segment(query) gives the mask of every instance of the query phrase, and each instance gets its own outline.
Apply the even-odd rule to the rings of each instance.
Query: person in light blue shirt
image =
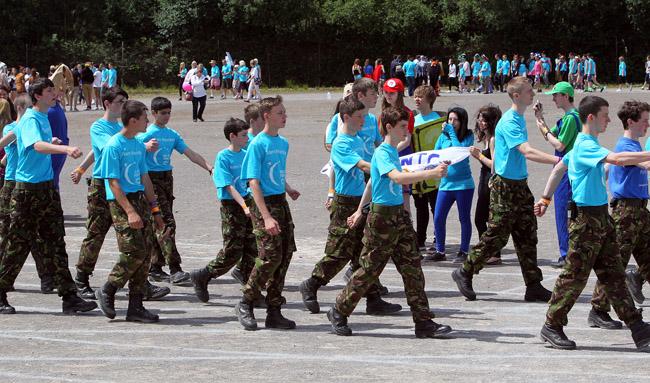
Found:
[[[129,100],[124,103],[121,113],[122,129],[107,141],[98,164],[101,170],[100,177],[105,180],[107,197],[115,230],[120,254],[103,287],[96,291],[97,300],[104,315],[110,319],[115,318],[115,293],[129,282],[129,305],[126,316],[126,321],[153,323],[159,320],[158,316],[145,309],[142,303],[146,293],[147,273],[151,258],[150,243],[154,236],[153,221],[157,230],[162,230],[164,225],[152,183],[149,177],[146,162],[146,149],[144,144],[136,138],[136,134],[144,132],[148,123],[146,106],[140,101]]]
[[[117,82],[117,69],[112,65],[114,64],[110,63],[108,65],[109,70],[108,71],[107,82],[107,86],[110,88],[116,86]]]
[[[154,188],[165,225],[165,229],[156,232],[158,246],[154,246],[149,277],[156,281],[168,280],[173,284],[178,284],[186,282],[190,279],[189,273],[183,271],[181,267],[182,261],[175,242],[176,228],[176,223],[173,212],[173,202],[175,198],[173,191],[173,176],[171,158],[174,150],[183,155],[212,175],[213,168],[201,155],[190,149],[178,132],[168,127],[172,110],[172,104],[169,99],[162,97],[154,97],[151,102],[151,107],[154,123],[147,127],[146,132],[138,134],[136,138],[146,144],[153,140],[158,144],[157,150],[146,153],[146,162],[149,176]],[[169,265],[170,275],[166,274],[162,269],[165,263]]]
[[[480,55],[476,54],[475,54],[473,63],[471,65],[472,77],[473,91],[478,91],[480,84],[480,80],[479,76],[481,68]]]
[[[416,63],[413,61],[415,56],[409,55],[408,60],[404,63],[403,68],[407,84],[408,90],[408,95],[410,98],[413,94],[416,84],[415,79]]]
[[[617,92],[621,92],[624,83],[627,88],[628,86],[630,91],[633,89],[627,81],[627,67],[624,56],[620,56],[619,58],[618,73],[618,87]]]
[[[205,302],[209,301],[208,284],[212,278],[216,278],[224,274],[240,262],[241,279],[247,282],[258,252],[250,216],[249,205],[252,205],[252,199],[245,181],[240,178],[241,168],[246,152],[243,147],[248,141],[247,131],[249,127],[245,121],[239,119],[229,118],[224,127],[224,134],[229,143],[228,147],[218,153],[214,166],[213,182],[217,190],[217,197],[221,203],[220,212],[222,224],[223,249],[203,268],[192,271],[191,276],[195,292],[200,301]]]
[[[472,233],[471,213],[472,201],[475,187],[468,157],[462,161],[449,167],[447,176],[442,178],[438,192],[434,215],[434,224],[436,241],[435,245],[436,251],[432,254],[424,256],[424,260],[440,261],[445,260],[446,224],[448,214],[453,204],[456,203],[461,226],[461,238],[460,249],[455,259],[455,263],[461,263],[466,260]],[[453,147],[471,147],[474,143],[474,135],[468,127],[468,115],[466,109],[455,107],[448,110],[448,122],[444,125],[443,130],[437,141],[434,149],[438,150]]]
[[[210,79],[210,99],[214,98],[214,90],[220,90],[221,84],[221,79],[220,70],[219,66],[215,60],[211,60]]]
[[[371,160],[371,180],[356,211],[350,219],[350,227],[355,227],[363,221],[363,206],[372,198],[372,204],[368,214],[364,237],[363,261],[360,268],[353,275],[343,290],[338,294],[335,305],[327,314],[333,330],[337,335],[348,336],[353,333],[347,324],[347,318],[351,315],[362,296],[368,292],[382,272],[389,259],[392,259],[405,282],[405,288],[415,325],[415,335],[420,338],[431,337],[450,332],[452,328],[432,322],[432,315],[424,288],[424,277],[422,271],[419,252],[416,246],[416,236],[409,214],[403,207],[402,186],[428,179],[446,176],[447,164],[442,164],[433,169],[403,173],[398,155],[397,145],[407,137],[409,114],[403,109],[390,106],[383,109],[381,118],[384,141],[376,150]]]
[[[502,57],[502,66],[501,70],[500,81],[498,84],[499,91],[504,92],[505,92],[505,85],[507,84],[511,77],[511,62],[508,60],[507,55],[504,54]]]
[[[524,299],[528,301],[540,301],[547,302],[552,294],[540,284],[543,279],[541,271],[537,265],[537,224],[532,207],[534,199],[527,183],[528,174],[526,164],[526,160],[555,165],[560,159],[534,148],[529,144],[524,115],[527,108],[532,105],[534,96],[533,88],[526,77],[517,77],[509,82],[507,92],[512,101],[512,107],[501,118],[496,126],[493,165],[495,172],[491,179],[491,199],[500,203],[490,205],[490,214],[487,231],[483,233],[478,244],[470,250],[467,260],[451,274],[460,292],[469,300],[476,300],[476,295],[472,286],[473,276],[483,268],[487,260],[503,248],[512,234],[526,288]]]
[[[481,58],[481,64],[479,74],[481,85],[479,89],[483,89],[485,94],[492,93],[493,91],[492,86],[491,75],[492,71],[491,66],[487,57],[484,54]]]
[[[223,59],[221,69],[222,82],[221,87],[221,98],[226,100],[228,89],[231,92],[233,97],[236,95],[234,90],[232,87],[233,76],[232,65],[225,59]]]
[[[598,282],[588,319],[589,326],[611,329],[622,328],[621,322],[612,319],[600,304],[606,298],[615,309],[620,319],[626,323],[638,348],[645,349],[650,343],[650,325],[643,322],[640,310],[636,309],[626,285],[625,269],[620,254],[617,238],[625,238],[625,234],[618,229],[609,214],[605,178],[605,163],[618,166],[633,166],[650,160],[650,152],[623,152],[613,153],[599,145],[598,136],[605,131],[609,122],[609,105],[605,99],[594,96],[587,96],[580,101],[579,110],[582,127],[573,148],[552,171],[541,199],[535,205],[536,214],[541,217],[549,206],[551,193],[567,169],[572,187],[575,204],[572,208],[568,262],[556,282],[546,315],[546,320],[541,332],[541,338],[557,349],[575,349],[576,344],[564,334],[563,328],[568,322],[567,316],[587,283],[592,269],[596,272]],[[648,104],[644,104],[644,126],[636,125],[634,133],[627,133],[628,138],[644,134],[648,127]],[[643,210],[648,214],[644,204],[630,200],[622,202]],[[634,231],[628,221],[621,229]],[[628,130],[630,118],[625,118],[624,127]],[[625,104],[622,109],[624,117],[633,117],[625,113]],[[644,245],[649,240],[645,236]],[[629,185],[633,188],[640,185]],[[640,144],[635,148],[640,150]]]
[[[237,75],[239,80],[239,87],[238,92],[236,98],[243,98],[243,94],[248,88],[248,83],[247,85],[249,74],[249,67],[246,66],[246,62],[244,60],[240,60],[239,67],[237,71]]]

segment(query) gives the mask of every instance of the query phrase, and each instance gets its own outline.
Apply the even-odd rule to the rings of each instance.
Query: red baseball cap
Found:
[[[387,80],[386,80],[383,86],[384,93],[385,92],[400,92],[400,93],[404,92],[404,85],[403,83],[400,79],[396,78],[391,78]]]

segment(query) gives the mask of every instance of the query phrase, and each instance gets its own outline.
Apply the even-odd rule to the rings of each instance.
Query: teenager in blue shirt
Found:
[[[285,195],[288,194],[292,200],[297,200],[301,194],[286,182],[286,163],[289,146],[288,142],[278,131],[286,126],[286,110],[282,103],[282,96],[264,98],[260,103],[260,111],[266,123],[264,130],[251,142],[245,156],[242,166],[241,179],[248,180],[253,196],[254,202],[250,210],[259,251],[254,268],[248,281],[242,290],[243,294],[241,301],[237,304],[236,311],[240,324],[247,330],[257,330],[257,324],[253,311],[253,303],[260,294],[260,290],[266,287],[267,318],[264,325],[268,328],[292,329],[296,326],[294,322],[281,315],[282,293],[285,277],[293,253],[296,249],[294,237],[294,227],[288,203]]]
[[[30,86],[29,93],[32,100],[33,108],[27,110],[14,130],[16,137],[16,146],[18,157],[16,168],[16,185],[11,197],[10,205],[13,209],[8,232],[2,242],[4,255],[0,261],[0,314],[13,314],[16,310],[7,302],[7,292],[13,290],[14,283],[28,255],[37,239],[43,241],[46,246],[42,246],[44,264],[53,265],[57,292],[63,298],[62,311],[66,314],[89,311],[97,307],[96,303],[85,301],[79,297],[68,267],[68,256],[66,252],[64,238],[65,233],[63,215],[59,193],[54,186],[51,154],[65,154],[78,159],[82,154],[78,147],[51,144],[52,136],[47,116],[48,109],[54,105],[56,95],[53,82],[48,79],[39,79]]]
[[[336,335],[347,336],[353,334],[347,323],[347,318],[351,315],[360,299],[376,281],[390,259],[392,259],[403,279],[407,298],[415,324],[415,335],[419,338],[428,338],[451,332],[451,327],[432,322],[433,317],[424,288],[424,280],[419,253],[416,246],[416,236],[408,212],[404,211],[401,186],[410,184],[427,179],[445,177],[448,165],[444,164],[432,169],[408,173],[402,172],[397,149],[398,143],[404,140],[408,131],[408,113],[402,109],[391,107],[384,109],[381,118],[384,141],[376,150],[371,162],[371,180],[368,184],[357,210],[348,221],[350,227],[354,227],[362,222],[364,205],[372,198],[372,202],[364,231],[364,246],[361,257],[361,267],[354,273],[344,289],[337,295],[336,304],[327,314]]]
[[[136,138],[136,134],[144,132],[148,123],[146,106],[140,101],[129,100],[125,102],[121,112],[122,129],[105,143],[98,165],[100,169],[99,176],[105,181],[106,193],[120,254],[103,287],[95,291],[101,309],[105,316],[111,319],[115,318],[115,293],[129,282],[129,303],[126,317],[127,321],[150,323],[157,322],[159,317],[145,309],[142,303],[145,296],[148,269],[151,259],[151,249],[154,239],[154,221],[156,229],[161,230],[164,225],[152,183],[148,175],[145,145]]]
[[[408,60],[404,63],[403,68],[408,88],[408,96],[410,97],[412,96],[416,86],[415,79],[416,63],[414,63],[414,56],[408,56]]]
[[[632,90],[632,86],[628,83],[627,78],[627,67],[624,56],[620,56],[619,58],[618,73],[618,82],[619,88],[618,86],[617,92],[621,92],[623,84],[627,87],[629,87],[629,91],[630,91]]]
[[[232,69],[232,65],[230,65],[226,59],[223,59],[221,69],[222,82],[221,87],[221,98],[226,100],[227,96],[227,91],[230,90],[234,98],[235,95],[234,89],[232,87],[233,74]]]
[[[526,160],[549,164],[556,164],[560,158],[545,153],[532,147],[528,142],[528,136],[524,114],[526,110],[533,103],[534,91],[527,78],[517,77],[508,83],[508,94],[512,101],[512,107],[504,113],[497,125],[495,133],[495,156],[493,160],[495,173],[491,180],[490,215],[488,229],[481,237],[479,242],[470,252],[467,261],[452,273],[452,277],[456,283],[459,290],[468,300],[476,300],[476,294],[472,287],[473,275],[478,273],[485,265],[486,260],[498,252],[507,244],[509,236],[512,235],[526,287],[525,301],[548,301],[552,293],[541,285],[542,273],[537,264],[537,223],[533,211],[534,200],[527,183],[528,174]]]
[[[546,320],[540,334],[542,339],[558,349],[575,349],[577,345],[564,334],[563,328],[568,322],[567,316],[586,285],[592,268],[598,278],[599,284],[596,291],[603,289],[620,319],[624,321],[632,333],[637,349],[646,350],[650,344],[650,325],[642,321],[641,310],[637,310],[625,283],[624,266],[617,241],[620,236],[608,211],[607,191],[605,183],[605,163],[617,166],[631,166],[650,161],[650,152],[640,152],[640,145],[634,145],[635,150],[613,153],[599,145],[598,136],[605,131],[609,122],[609,106],[606,100],[595,96],[587,96],[580,101],[579,111],[582,127],[572,150],[554,167],[541,199],[535,205],[535,214],[542,217],[550,203],[550,197],[559,180],[567,170],[572,187],[574,204],[571,208],[570,241],[567,264],[556,280],[555,286],[546,315]],[[614,170],[614,178],[610,183],[614,188],[614,195],[630,197],[633,190],[635,197],[647,197],[647,177],[642,178],[631,168],[627,178],[629,183],[619,188],[619,183],[623,180],[619,172],[626,169]],[[588,322],[591,327],[622,328],[621,323],[611,319],[606,311],[601,311],[597,300],[589,315]],[[648,216],[647,209],[638,201],[646,199],[641,198],[636,201],[623,201],[622,206],[646,210],[644,214]],[[648,112],[646,107],[644,127],[637,126],[634,132],[628,133],[629,138],[644,132],[648,126]],[[645,237],[643,246],[647,246],[648,237]],[[626,225],[625,230],[636,230]],[[615,198],[614,205],[621,203]]]
[[[210,62],[211,66],[210,73],[210,99],[214,98],[214,90],[220,90],[221,85],[220,70],[218,65],[216,61],[215,60],[211,60]]]

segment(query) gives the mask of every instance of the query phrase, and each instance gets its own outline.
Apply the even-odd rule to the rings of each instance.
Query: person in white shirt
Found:
[[[102,103],[100,97],[101,90],[102,86],[102,72],[104,68],[104,64],[100,64],[99,69],[95,70],[93,74],[94,78],[93,85],[93,89],[95,100],[95,110],[99,110]]]
[[[451,93],[452,87],[453,86],[457,86],[458,88],[457,75],[457,67],[455,63],[454,62],[453,58],[450,58],[448,64],[448,85],[449,93]]]
[[[249,82],[248,93],[247,98],[243,101],[248,102],[252,99],[260,100],[262,98],[260,90],[261,78],[261,69],[256,58],[250,61],[250,66],[251,68],[249,76]]]
[[[188,79],[192,87],[192,111],[193,121],[197,123],[197,119],[202,122],[205,120],[202,118],[206,103],[207,94],[205,89],[208,79],[203,73],[203,64],[199,63],[191,77]]]

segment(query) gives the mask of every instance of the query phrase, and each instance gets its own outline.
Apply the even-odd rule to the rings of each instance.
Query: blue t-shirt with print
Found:
[[[146,132],[138,134],[136,138],[142,142],[146,143],[153,139],[157,139],[159,146],[155,152],[147,152],[146,157],[146,161],[149,171],[156,172],[167,171],[172,170],[171,159],[172,152],[175,150],[183,155],[188,147],[178,132],[168,127],[160,127],[155,124],[151,124],[147,128]]]
[[[18,155],[17,154],[16,142],[15,140],[10,143],[4,148],[6,156],[5,181],[15,181],[16,168],[17,164]],[[3,127],[2,135],[5,136],[14,130],[17,124],[16,122],[11,122]]]
[[[364,143],[356,134],[354,136],[342,133],[336,137],[333,143],[331,153],[331,158],[333,165],[335,177],[335,183],[334,187],[337,194],[352,196],[360,196],[364,193],[365,183],[364,172],[356,166],[363,159],[364,149]]]
[[[100,175],[101,170],[99,165],[104,147],[109,140],[122,129],[122,123],[117,121],[113,122],[100,118],[91,125],[90,130],[91,145],[94,156],[95,165],[93,169],[93,178],[101,178]]]
[[[220,76],[220,70],[218,65],[216,65],[211,67],[211,72],[210,74],[211,78],[219,78]]]
[[[240,82],[246,82],[248,79],[248,75],[249,69],[246,65],[239,67],[238,71],[239,79]]]
[[[603,159],[611,152],[600,146],[596,137],[580,132],[577,137],[572,150],[564,156],[562,160],[568,167],[568,175],[571,186],[573,199],[578,206],[599,206],[606,205],[608,201],[607,195],[605,173]]]
[[[608,184],[612,198],[617,199],[625,198],[642,199],[648,199],[648,173],[646,169],[635,165],[623,166],[610,165],[609,172]],[[624,137],[620,137],[614,149],[615,153],[624,152],[641,152],[642,148],[639,141]]]
[[[100,169],[100,178],[105,179],[106,195],[107,200],[114,200],[115,198],[109,184],[109,179],[117,179],[121,190],[126,194],[135,192],[144,191],[144,187],[141,177],[148,172],[145,156],[146,151],[145,146],[141,141],[135,138],[128,138],[121,134],[116,134],[108,141],[104,147],[99,165]]]
[[[379,147],[377,147],[371,161],[372,202],[376,204],[390,206],[397,206],[403,204],[402,186],[392,181],[388,175],[394,169],[401,171],[401,165],[399,159],[398,152],[396,148],[386,143],[382,143]]]
[[[17,182],[38,183],[52,180],[54,176],[51,163],[51,155],[40,153],[34,148],[34,144],[40,142],[51,143],[52,137],[52,133],[47,114],[39,112],[31,108],[28,108],[14,129],[16,136],[16,145],[18,157],[15,177]]]
[[[282,194],[286,192],[285,186],[286,178],[286,162],[289,146],[288,141],[282,135],[272,136],[264,132],[260,132],[250,143],[243,162],[241,178],[245,180],[255,179],[259,180],[264,197],[268,196]]]
[[[502,75],[508,75],[509,73],[511,64],[510,63],[508,60],[504,60],[502,66],[502,72],[501,70]]]
[[[469,157],[459,162],[448,167],[448,171],[447,176],[441,179],[439,190],[448,191],[474,189],[475,185],[472,176]],[[456,133],[452,125],[445,122],[442,133],[438,138],[434,150],[438,150],[453,147],[469,147],[473,145],[474,141],[474,136],[471,132],[461,141],[458,140]]]
[[[373,114],[369,113],[364,117],[364,123],[361,130],[356,134],[360,137],[364,144],[364,152],[363,159],[368,162],[371,160],[376,146],[382,143],[382,137],[379,131],[378,120]],[[339,114],[335,114],[332,118],[327,130],[326,139],[326,144],[332,144],[338,133]]]
[[[522,180],[528,177],[526,161],[524,156],[518,149],[519,145],[528,141],[528,137],[525,120],[523,115],[519,114],[513,109],[508,109],[503,115],[497,124],[495,131],[495,161],[494,163],[495,173],[505,178],[515,180]]]
[[[248,196],[249,192],[247,188],[246,181],[241,178],[241,168],[246,154],[246,150],[240,150],[236,152],[226,148],[219,152],[215,160],[214,166],[213,179],[214,184],[217,189],[217,198],[220,200],[231,200],[234,199],[226,187],[233,186],[242,197]]]

